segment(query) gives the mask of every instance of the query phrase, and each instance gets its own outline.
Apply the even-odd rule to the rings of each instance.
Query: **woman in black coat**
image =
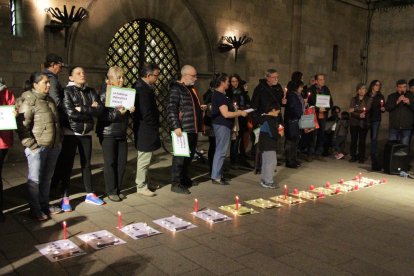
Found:
[[[284,114],[286,140],[285,145],[286,167],[291,168],[298,168],[299,164],[297,160],[297,154],[298,142],[300,134],[299,127],[299,120],[304,112],[304,101],[301,94],[303,90],[304,83],[302,81],[298,81],[290,84],[290,91],[287,92],[287,103],[285,109],[285,116]]]
[[[124,107],[121,106],[116,108],[108,107],[104,107],[103,115],[99,118],[96,131],[102,146],[104,161],[104,175],[106,191],[108,197],[111,201],[118,202],[126,197],[121,192],[122,184],[127,162],[127,157],[128,149],[127,138],[128,116],[129,118],[128,110]],[[101,102],[105,104],[107,86],[113,85],[122,87],[124,83],[124,72],[122,68],[115,66],[108,69],[106,85],[103,85],[100,95]],[[130,112],[134,112],[135,108],[133,105],[132,107],[128,107]]]
[[[350,122],[351,144],[350,149],[351,157],[350,162],[354,162],[359,161],[359,163],[364,163],[365,157],[366,138],[369,127],[370,122],[369,118],[369,114],[371,110],[372,102],[372,98],[367,95],[367,89],[365,84],[361,83],[357,85],[356,92],[358,93],[351,99],[350,108]]]

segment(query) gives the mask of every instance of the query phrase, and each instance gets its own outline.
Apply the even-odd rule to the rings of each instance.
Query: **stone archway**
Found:
[[[169,1],[157,0],[152,1],[138,0],[100,0],[98,1],[91,1],[89,6],[85,8],[89,11],[89,17],[78,25],[73,34],[71,40],[68,58],[70,64],[77,64],[83,66],[93,73],[103,73],[106,69],[106,53],[111,40],[117,31],[126,23],[138,19],[148,19],[158,23],[168,34],[172,39],[176,47],[181,64],[193,64],[200,72],[209,74],[214,71],[214,63],[211,44],[206,32],[200,19],[187,0],[173,0]]]

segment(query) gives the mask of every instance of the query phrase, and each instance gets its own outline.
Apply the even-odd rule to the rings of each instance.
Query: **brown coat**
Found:
[[[62,140],[62,133],[59,121],[56,105],[53,99],[46,94],[39,93],[34,90],[24,92],[20,98],[18,99],[19,113],[17,120],[18,126],[18,133],[23,146],[33,150],[41,146],[53,148],[59,145]]]

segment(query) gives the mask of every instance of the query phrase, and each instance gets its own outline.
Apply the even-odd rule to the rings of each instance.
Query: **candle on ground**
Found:
[[[122,215],[120,211],[116,212],[118,213],[118,229],[121,229],[122,227]]]
[[[288,191],[287,185],[284,185],[284,191],[285,201],[287,199]]]
[[[198,198],[194,199],[194,212],[198,212],[199,207],[198,203],[198,199],[196,199]]]
[[[342,177],[339,182],[341,183],[339,184],[344,184],[344,179]]]
[[[314,185],[310,185],[309,189],[312,191],[314,190]]]
[[[67,238],[67,225],[66,221],[63,221],[63,239],[66,240]]]
[[[354,190],[358,190],[359,188],[360,187],[356,184],[355,183]]]
[[[239,197],[237,196],[235,197],[236,201],[236,208],[234,209],[238,210],[239,208]]]
[[[325,186],[327,187],[325,188],[329,188],[330,187],[330,183],[331,182],[327,181]]]
[[[294,194],[296,195],[300,193],[299,192],[297,188],[294,188],[293,193]]]

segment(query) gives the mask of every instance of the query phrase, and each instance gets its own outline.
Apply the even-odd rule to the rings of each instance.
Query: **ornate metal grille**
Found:
[[[138,71],[144,62],[156,63],[160,68],[160,75],[156,84],[155,88],[157,103],[161,116],[161,128],[160,130],[163,141],[171,140],[170,129],[168,124],[166,108],[168,100],[168,88],[170,83],[177,77],[179,70],[179,62],[177,52],[171,39],[159,26],[152,22],[144,20],[136,20],[126,24],[120,28],[112,40],[108,52],[106,62],[108,66],[119,66],[125,69],[126,73],[125,76],[127,86],[133,86],[138,78]],[[132,123],[131,119],[128,134],[128,139],[133,140]]]

